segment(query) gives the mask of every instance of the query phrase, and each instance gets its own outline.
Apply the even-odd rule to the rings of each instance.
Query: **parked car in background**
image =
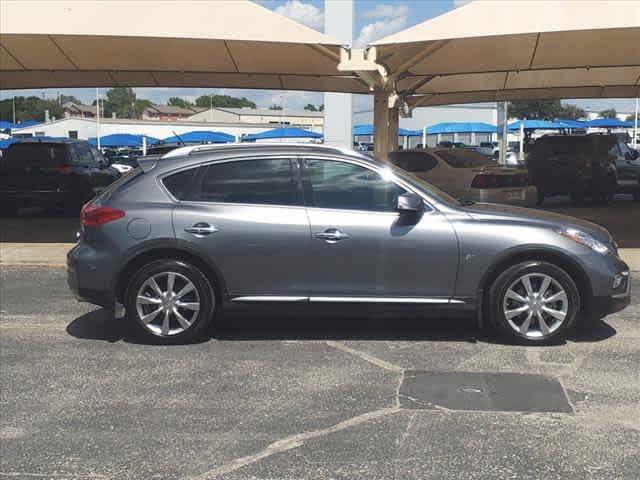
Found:
[[[536,190],[530,183],[526,169],[502,167],[492,159],[473,151],[453,148],[454,149],[444,149],[401,151],[391,153],[389,159],[393,164],[431,183],[455,198],[472,201],[523,205],[527,206],[535,204],[536,196]]]
[[[481,154],[487,156],[493,156],[495,151],[498,146],[498,142],[480,142],[480,143],[478,147],[476,147],[476,151]]]
[[[527,158],[527,167],[537,191],[538,204],[542,204],[545,198],[554,195],[570,195],[574,201],[580,203],[587,196],[598,202],[607,203],[617,190],[617,176],[615,162],[609,152],[610,146],[618,140],[611,135],[547,135],[536,140],[531,149]]]
[[[110,167],[107,160],[97,149],[86,142],[73,140],[52,140],[40,141],[36,139],[17,141],[10,146],[0,160],[0,209],[3,214],[13,214],[20,208],[26,206],[40,206],[48,209],[59,207],[70,213],[79,212],[83,204],[93,198],[120,176],[118,171]]]
[[[615,165],[617,185],[616,189],[616,193],[621,193],[632,194],[636,201],[640,201],[640,154],[635,150],[630,148],[620,136],[607,135],[608,148],[608,152]]]
[[[586,325],[603,315],[623,308],[630,303],[629,267],[619,258],[616,244],[606,229],[585,221],[548,212],[501,205],[461,203],[414,175],[357,153],[329,147],[265,144],[183,148],[168,160],[142,160],[140,168],[123,177],[82,209],[79,242],[68,254],[68,282],[76,297],[111,309],[124,304],[127,319],[152,341],[180,343],[200,338],[228,304],[294,305],[311,309],[322,305],[392,305],[415,306],[424,316],[448,313],[481,318],[511,340],[532,344],[565,337],[575,325]]]

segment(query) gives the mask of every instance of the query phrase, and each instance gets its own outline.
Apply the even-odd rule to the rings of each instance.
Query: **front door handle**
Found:
[[[339,241],[344,240],[349,238],[348,234],[344,233],[337,228],[329,228],[323,232],[319,232],[315,233],[315,237],[324,240],[328,243],[335,243]]]
[[[190,227],[184,227],[185,232],[191,233],[197,236],[205,236],[209,235],[218,231],[219,230],[215,227],[203,222],[199,222]]]

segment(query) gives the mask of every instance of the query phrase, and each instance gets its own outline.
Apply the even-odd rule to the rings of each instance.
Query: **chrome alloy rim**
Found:
[[[136,309],[140,320],[147,330],[155,335],[164,337],[180,334],[189,328],[197,318],[200,307],[200,299],[195,285],[184,275],[174,272],[162,272],[154,275],[145,281],[137,292],[136,303]]]
[[[503,300],[503,313],[511,328],[521,335],[530,338],[537,338],[547,336],[560,328],[566,319],[569,306],[567,293],[557,281],[546,274],[533,273],[521,276],[509,286]]]

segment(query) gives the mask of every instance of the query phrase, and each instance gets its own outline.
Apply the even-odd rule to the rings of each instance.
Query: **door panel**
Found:
[[[458,250],[457,241],[451,225],[443,215],[437,212],[427,212],[415,223],[404,216],[394,213],[365,212],[326,210],[310,208],[308,212],[312,234],[335,228],[349,237],[338,241],[324,240],[313,236],[311,242],[310,269],[313,273],[312,296],[378,296],[401,297],[440,297],[449,298],[453,293],[458,263]]]
[[[302,201],[302,194],[299,183],[298,162],[287,158],[268,158],[264,159],[247,159],[215,163],[201,168],[197,173],[190,175],[188,170],[176,173],[163,180],[165,187],[181,202],[172,210],[176,237],[196,245],[207,254],[219,269],[231,296],[255,296],[260,295],[307,296],[309,290],[307,261],[309,254],[310,234],[308,220]]]
[[[395,211],[398,196],[407,190],[369,168],[333,160],[306,159],[304,173],[305,195],[312,236],[311,241],[310,270],[313,276],[312,296],[438,297],[448,299],[453,293],[458,263],[458,247],[453,227],[443,215],[427,208],[419,215],[401,215]]]
[[[172,212],[176,238],[195,244],[208,255],[221,272],[230,295],[234,296],[255,295],[308,295],[309,287],[305,278],[307,270],[305,264],[309,255],[309,224],[303,207],[187,203],[178,204]],[[205,224],[217,231],[204,235],[190,233],[184,230],[199,224]]]

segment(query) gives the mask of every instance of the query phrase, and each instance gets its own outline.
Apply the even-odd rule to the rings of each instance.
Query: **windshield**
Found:
[[[416,188],[426,193],[440,202],[446,204],[457,206],[461,205],[461,202],[428,182],[396,166],[390,165],[389,167],[396,176],[410,184]]]
[[[461,150],[441,150],[434,152],[453,168],[476,168],[488,166],[496,166],[498,165],[496,161],[488,157],[474,151],[459,149]]]

